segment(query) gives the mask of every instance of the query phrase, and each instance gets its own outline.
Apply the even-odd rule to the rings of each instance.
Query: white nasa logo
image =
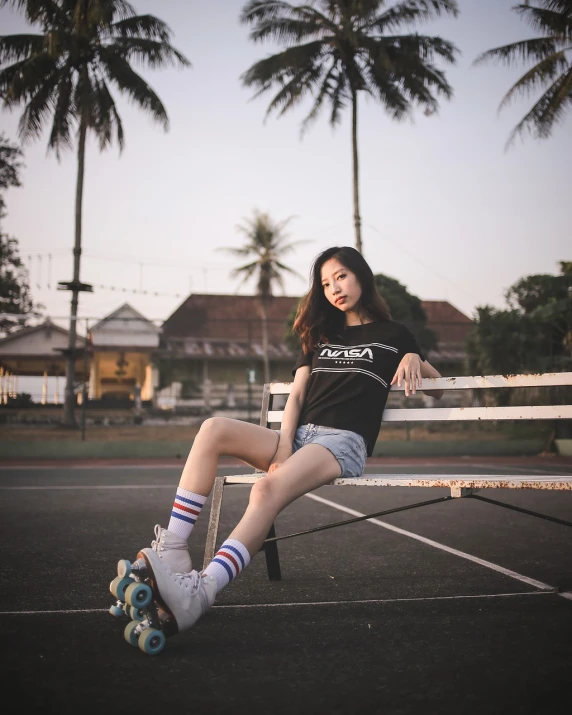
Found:
[[[364,349],[354,348],[338,349],[324,348],[321,353],[320,357],[330,357],[335,358],[339,357],[346,358],[368,358],[373,361],[372,349],[368,348],[362,348]]]

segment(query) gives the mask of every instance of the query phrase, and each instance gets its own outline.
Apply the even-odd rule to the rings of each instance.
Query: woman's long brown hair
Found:
[[[335,258],[346,268],[355,274],[359,282],[362,292],[358,308],[360,317],[375,321],[391,321],[391,315],[387,303],[377,290],[373,272],[361,254],[354,247],[335,247],[327,248],[315,260],[311,270],[310,291],[300,302],[292,329],[300,335],[303,351],[307,354],[315,349],[316,345],[321,342],[331,342],[333,338],[341,333],[345,327],[345,314],[330,303],[325,296],[321,281],[321,268],[328,260]]]

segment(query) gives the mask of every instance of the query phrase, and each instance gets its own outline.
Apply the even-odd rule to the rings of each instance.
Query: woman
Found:
[[[375,443],[390,386],[404,382],[406,397],[421,386],[421,378],[441,376],[425,359],[408,328],[391,320],[388,307],[376,290],[373,273],[359,252],[349,247],[332,247],[320,254],[314,263],[310,291],[301,304],[293,328],[300,334],[303,348],[294,368],[294,381],[284,411],[280,432],[227,418],[210,418],[202,424],[184,468],[167,529],[155,526],[156,540],[140,553],[151,572],[156,600],[174,617],[179,631],[190,628],[213,603],[217,593],[241,572],[260,549],[278,513],[297,498],[340,477],[359,476]],[[242,519],[203,572],[192,571],[187,541],[215,480],[218,457],[222,454],[234,456],[268,475],[252,486],[249,503]],[[440,398],[441,391],[425,393]]]

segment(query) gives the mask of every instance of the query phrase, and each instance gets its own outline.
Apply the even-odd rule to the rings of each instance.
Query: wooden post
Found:
[[[42,393],[41,404],[44,405],[47,403],[48,385],[48,379],[47,370],[44,370],[43,377]]]

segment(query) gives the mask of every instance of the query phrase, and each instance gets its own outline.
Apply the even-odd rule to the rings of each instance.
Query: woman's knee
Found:
[[[260,507],[261,506],[272,506],[278,497],[275,481],[270,477],[263,477],[253,484],[250,494],[249,503],[252,506]]]
[[[210,417],[203,422],[197,436],[209,440],[216,440],[224,437],[225,433],[228,429],[228,422],[232,422],[228,418],[220,417]]]

